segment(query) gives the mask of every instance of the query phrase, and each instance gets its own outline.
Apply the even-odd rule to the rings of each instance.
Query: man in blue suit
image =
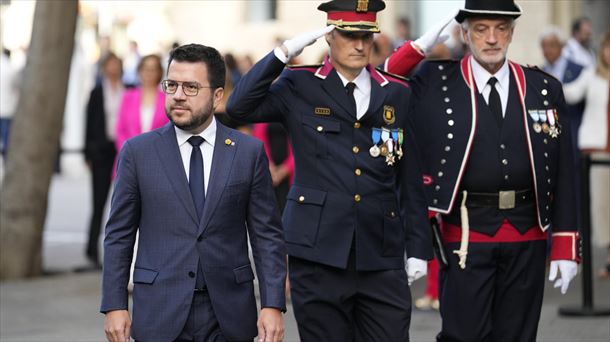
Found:
[[[171,123],[159,129],[131,139],[124,145],[119,158],[116,185],[110,216],[106,230],[101,311],[106,314],[105,332],[109,341],[126,341],[130,335],[138,341],[251,341],[258,334],[260,341],[279,341],[283,338],[284,285],[286,273],[285,248],[266,155],[261,142],[223,126],[214,119],[213,112],[222,100],[226,66],[216,49],[196,44],[177,47],[170,55],[167,77],[161,84],[166,95],[166,112]],[[133,277],[133,325],[129,317],[127,285],[136,233],[139,230],[139,242]],[[248,236],[251,244],[260,287],[261,311],[257,323],[257,310],[253,285],[254,276],[248,256]]]
[[[295,159],[295,177],[283,215],[284,229],[289,258],[291,295],[301,341],[408,341],[411,307],[408,283],[426,272],[426,261],[432,257],[432,246],[418,153],[409,113],[410,91],[404,80],[382,72],[371,66],[369,62],[374,33],[379,31],[375,13],[385,8],[383,1],[333,0],[317,7],[327,13],[327,28],[290,39],[260,61],[241,79],[228,102],[227,113],[234,119],[252,122],[276,121],[282,123],[290,135]],[[323,35],[330,46],[328,58],[320,65],[285,69],[286,62]],[[408,267],[405,273],[405,251]]]

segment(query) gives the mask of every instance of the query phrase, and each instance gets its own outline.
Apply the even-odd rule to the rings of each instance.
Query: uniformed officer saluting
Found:
[[[408,281],[426,273],[426,259],[431,258],[431,240],[419,158],[407,109],[412,96],[405,81],[377,70],[368,64],[374,33],[379,31],[375,14],[386,7],[383,1],[336,0],[321,4],[318,9],[328,13],[327,28],[288,40],[256,64],[242,79],[235,89],[227,104],[227,112],[234,119],[251,122],[277,121],[284,125],[291,137],[296,167],[294,184],[289,192],[283,220],[288,253],[293,304],[301,341],[407,341],[411,310]],[[330,46],[329,55],[322,65],[285,68],[285,62],[323,35]],[[408,270],[405,274],[405,249],[408,256]]]
[[[560,82],[536,68],[525,67],[505,59],[517,19],[522,11],[512,0],[466,0],[466,6],[454,17],[462,26],[463,37],[472,54],[459,61],[438,61],[425,63],[410,82],[414,95],[418,144],[422,150],[424,176],[430,209],[443,214],[443,239],[448,253],[449,267],[441,271],[440,301],[443,324],[438,341],[535,341],[543,294],[546,254],[547,230],[552,224],[551,280],[555,280],[559,270],[562,276],[554,283],[564,294],[577,271],[578,238],[573,185],[573,155],[569,126],[561,118],[567,111]],[[410,44],[405,44],[389,58],[385,65],[392,72],[406,74],[411,67],[415,53]]]

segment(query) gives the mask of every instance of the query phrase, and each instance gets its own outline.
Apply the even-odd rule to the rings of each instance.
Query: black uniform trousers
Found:
[[[92,180],[93,212],[90,220],[88,241],[86,254],[90,261],[95,263],[99,263],[99,238],[101,230],[103,214],[105,206],[112,180],[112,173],[116,155],[116,150],[113,142],[109,142],[106,146],[89,159],[91,163]]]
[[[535,341],[543,296],[546,259],[546,240],[534,240],[536,241],[492,243],[469,243],[466,269],[461,269],[458,264],[458,257],[450,252],[459,249],[459,243],[449,243],[445,245],[450,265],[440,272],[440,310],[443,321],[442,330],[437,337],[437,341],[470,341],[474,342],[491,341],[495,342],[510,341]]]
[[[298,325],[299,334],[301,342],[346,342],[350,341],[365,342],[402,342],[409,341],[408,333],[411,316],[411,297],[406,273],[404,269],[376,271],[355,271],[355,254],[352,248],[349,258],[347,269],[341,269],[293,257],[289,258],[289,272],[293,307]]]

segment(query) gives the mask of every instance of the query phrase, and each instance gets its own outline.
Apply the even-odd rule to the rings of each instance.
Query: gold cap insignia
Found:
[[[357,12],[367,12],[368,10],[368,0],[358,0],[357,3],[356,13]]]

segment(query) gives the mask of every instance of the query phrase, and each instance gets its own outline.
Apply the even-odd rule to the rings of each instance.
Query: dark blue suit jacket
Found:
[[[200,221],[195,210],[172,124],[134,138],[126,143],[120,153],[115,191],[112,200],[112,208],[106,229],[101,312],[128,308],[127,286],[136,231],[139,231],[139,241],[134,273],[132,336],[137,340],[157,340],[170,341],[176,338],[185,324],[194,292],[198,261],[201,260],[211,302],[224,337],[230,340],[247,340],[256,337],[257,310],[253,286],[254,275],[249,260],[247,239],[249,235],[258,276],[262,306],[285,310],[284,285],[286,270],[284,243],[266,156],[261,142],[218,123],[211,171],[204,211]]]
[[[346,268],[353,239],[356,253],[356,269],[361,270],[398,269],[404,267],[405,249],[409,257],[429,259],[432,253],[430,233],[418,153],[408,112],[410,93],[407,83],[368,66],[371,77],[371,96],[368,111],[362,118],[357,119],[344,87],[336,71],[327,59],[323,65],[286,69],[283,63],[271,52],[243,76],[228,101],[227,112],[233,119],[251,122],[277,121],[283,124],[291,138],[295,163],[294,183],[289,193],[283,217],[286,243],[289,255],[340,268]],[[373,143],[371,135],[372,128],[405,129],[403,149],[406,156],[390,167],[382,157],[374,158],[368,152]],[[284,71],[277,83],[271,83]]]

